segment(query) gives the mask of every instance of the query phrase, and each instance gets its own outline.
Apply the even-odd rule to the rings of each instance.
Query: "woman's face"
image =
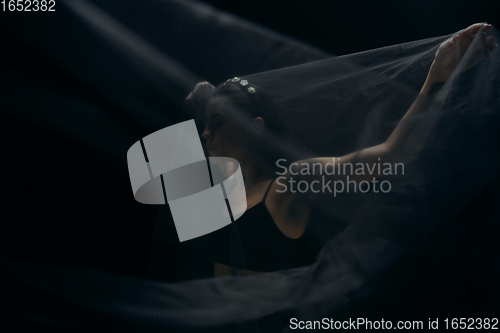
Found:
[[[221,156],[234,158],[241,162],[246,148],[245,144],[248,137],[247,133],[241,125],[241,119],[238,119],[238,113],[231,106],[230,102],[226,98],[218,96],[210,99],[207,104],[205,115],[205,129],[202,136],[206,141],[206,146],[210,156]]]

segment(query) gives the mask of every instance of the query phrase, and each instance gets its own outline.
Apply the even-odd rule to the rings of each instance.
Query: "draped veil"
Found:
[[[315,262],[307,266],[255,276],[194,279],[188,275],[198,271],[196,245],[178,244],[167,205],[149,215],[156,223],[149,261],[147,278],[141,279],[91,269],[7,261],[4,266],[17,283],[45,291],[45,298],[57,297],[55,302],[68,302],[95,313],[113,327],[127,321],[148,328],[186,330],[238,324],[240,330],[259,331],[253,321],[273,311],[293,311],[298,320],[318,320],[343,314],[363,315],[362,301],[372,298],[374,307],[385,295],[398,304],[396,293],[412,297],[417,296],[408,290],[420,280],[433,281],[422,272],[430,268],[421,262],[439,265],[453,259],[446,235],[477,229],[480,241],[462,241],[483,265],[478,274],[493,294],[499,290],[491,282],[498,273],[498,250],[487,245],[498,236],[498,225],[492,205],[480,221],[472,221],[463,208],[498,183],[499,157],[500,56],[497,48],[491,58],[467,69],[473,50],[481,47],[481,39],[476,39],[454,73],[425,112],[404,121],[417,123],[413,138],[399,158],[404,162],[429,124],[435,124],[415,159],[404,165],[404,174],[385,175],[381,179],[391,183],[388,193],[331,193],[313,201],[313,213],[304,236],[316,253]],[[181,115],[185,97],[195,83],[205,78],[215,84],[234,76],[242,76],[265,90],[283,107],[283,119],[311,156],[339,156],[384,142],[417,96],[440,44],[454,34],[425,39],[337,57],[198,3],[189,1],[119,1],[101,2],[79,1],[59,1],[57,16],[41,16],[32,22],[10,20],[6,24],[87,87],[91,87],[103,98],[93,117],[85,104],[75,100],[61,103],[61,95],[50,93],[44,97],[54,101],[44,115],[36,114],[33,106],[23,102],[19,90],[10,89],[3,99],[9,120],[30,119],[41,122],[41,127],[73,138],[89,149],[99,151],[108,165],[126,175],[126,152],[132,143],[152,132],[193,117],[189,114]],[[178,269],[182,266],[166,259],[189,260],[188,274],[179,281],[165,281],[165,263]],[[92,179],[91,183],[113,195],[118,202],[131,199],[133,193],[110,188],[102,175]],[[494,298],[490,295],[479,302],[481,311],[491,311]],[[124,221],[130,208],[123,204],[117,216]],[[455,264],[467,266],[475,259],[471,257]],[[415,314],[422,317],[441,312],[437,310]],[[493,189],[489,201],[498,203],[498,196]],[[228,251],[242,253],[236,242]],[[388,288],[390,281],[401,283],[401,287]],[[91,197],[91,186],[82,189]],[[92,198],[88,198],[87,209],[92,209]],[[106,111],[106,104],[113,104],[112,112]],[[498,38],[498,30],[494,28],[490,34]],[[155,21],[154,25],[144,23],[145,18]],[[128,123],[113,121],[124,117]],[[127,224],[142,223],[139,218]],[[83,130],[76,123],[86,124]]]

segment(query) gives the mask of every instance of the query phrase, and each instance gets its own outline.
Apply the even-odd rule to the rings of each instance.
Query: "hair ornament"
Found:
[[[242,89],[244,90],[243,87],[247,87],[247,92],[253,94],[257,91],[256,90],[253,86],[251,86],[247,79],[242,79],[239,77],[234,77],[234,78],[226,80],[223,85],[227,84],[229,82],[239,82]]]

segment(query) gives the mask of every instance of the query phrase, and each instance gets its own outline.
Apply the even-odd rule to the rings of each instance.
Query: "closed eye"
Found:
[[[223,125],[225,122],[225,116],[221,114],[213,114],[215,115],[211,115],[208,122],[210,128],[217,127]],[[207,120],[205,120],[205,128],[207,125]]]

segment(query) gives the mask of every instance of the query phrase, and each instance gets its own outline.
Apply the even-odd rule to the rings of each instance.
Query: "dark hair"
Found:
[[[263,134],[258,136],[256,144],[259,151],[257,155],[259,165],[268,173],[274,173],[279,170],[275,163],[279,159],[285,159],[286,163],[279,163],[282,165],[288,165],[298,159],[305,151],[305,147],[295,139],[290,130],[282,118],[283,108],[279,105],[275,103],[269,94],[251,82],[244,86],[239,82],[233,82],[229,80],[218,85],[209,98],[224,97],[243,114],[243,116],[251,120],[260,117],[264,119],[265,124]],[[249,87],[253,87],[256,91],[251,94],[248,90]]]

